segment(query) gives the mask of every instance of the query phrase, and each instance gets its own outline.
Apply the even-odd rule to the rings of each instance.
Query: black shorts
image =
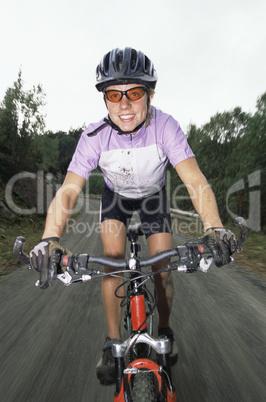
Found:
[[[151,234],[164,233],[172,233],[171,226],[171,221],[169,205],[166,193],[165,187],[158,192],[150,196],[139,199],[133,199],[121,196],[117,193],[112,191],[105,185],[101,200],[101,205],[100,218],[101,222],[110,219],[114,219],[124,223],[127,228],[130,223],[131,217],[136,210],[139,214],[142,225],[142,229],[146,236],[147,239]]]

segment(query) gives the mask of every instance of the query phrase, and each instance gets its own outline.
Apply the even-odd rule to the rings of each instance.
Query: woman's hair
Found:
[[[147,88],[148,105],[147,106],[147,113],[144,125],[144,127],[147,127],[149,125],[152,118],[151,98],[155,94],[155,90],[152,88]]]

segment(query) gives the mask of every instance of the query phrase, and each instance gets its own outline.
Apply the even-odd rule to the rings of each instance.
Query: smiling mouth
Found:
[[[129,114],[127,115],[120,115],[119,117],[122,122],[130,122],[134,119],[135,115]]]

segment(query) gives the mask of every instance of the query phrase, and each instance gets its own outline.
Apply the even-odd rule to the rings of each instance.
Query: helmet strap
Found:
[[[118,126],[111,120],[109,115],[108,114],[108,118],[104,118],[104,121],[109,125],[115,130],[116,130],[119,135],[123,135],[123,134],[127,135],[137,131],[144,125],[146,118],[145,116],[145,118],[142,123],[141,123],[132,131],[124,131],[119,128],[119,126]]]

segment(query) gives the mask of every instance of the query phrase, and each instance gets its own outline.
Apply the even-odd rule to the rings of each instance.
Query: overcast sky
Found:
[[[266,91],[266,0],[93,0],[0,0],[0,34],[1,39],[0,88],[0,100],[2,101],[6,90],[16,79],[21,67],[26,90],[40,82],[46,94],[46,128],[53,131],[61,130],[66,131],[100,120],[107,113],[101,95],[95,88],[95,69],[103,55],[113,48],[131,46],[146,53],[153,61],[159,77],[153,104],[176,118],[184,129],[191,123],[200,126],[205,123],[216,113],[230,110],[238,105],[246,112],[254,112],[257,98]]]

